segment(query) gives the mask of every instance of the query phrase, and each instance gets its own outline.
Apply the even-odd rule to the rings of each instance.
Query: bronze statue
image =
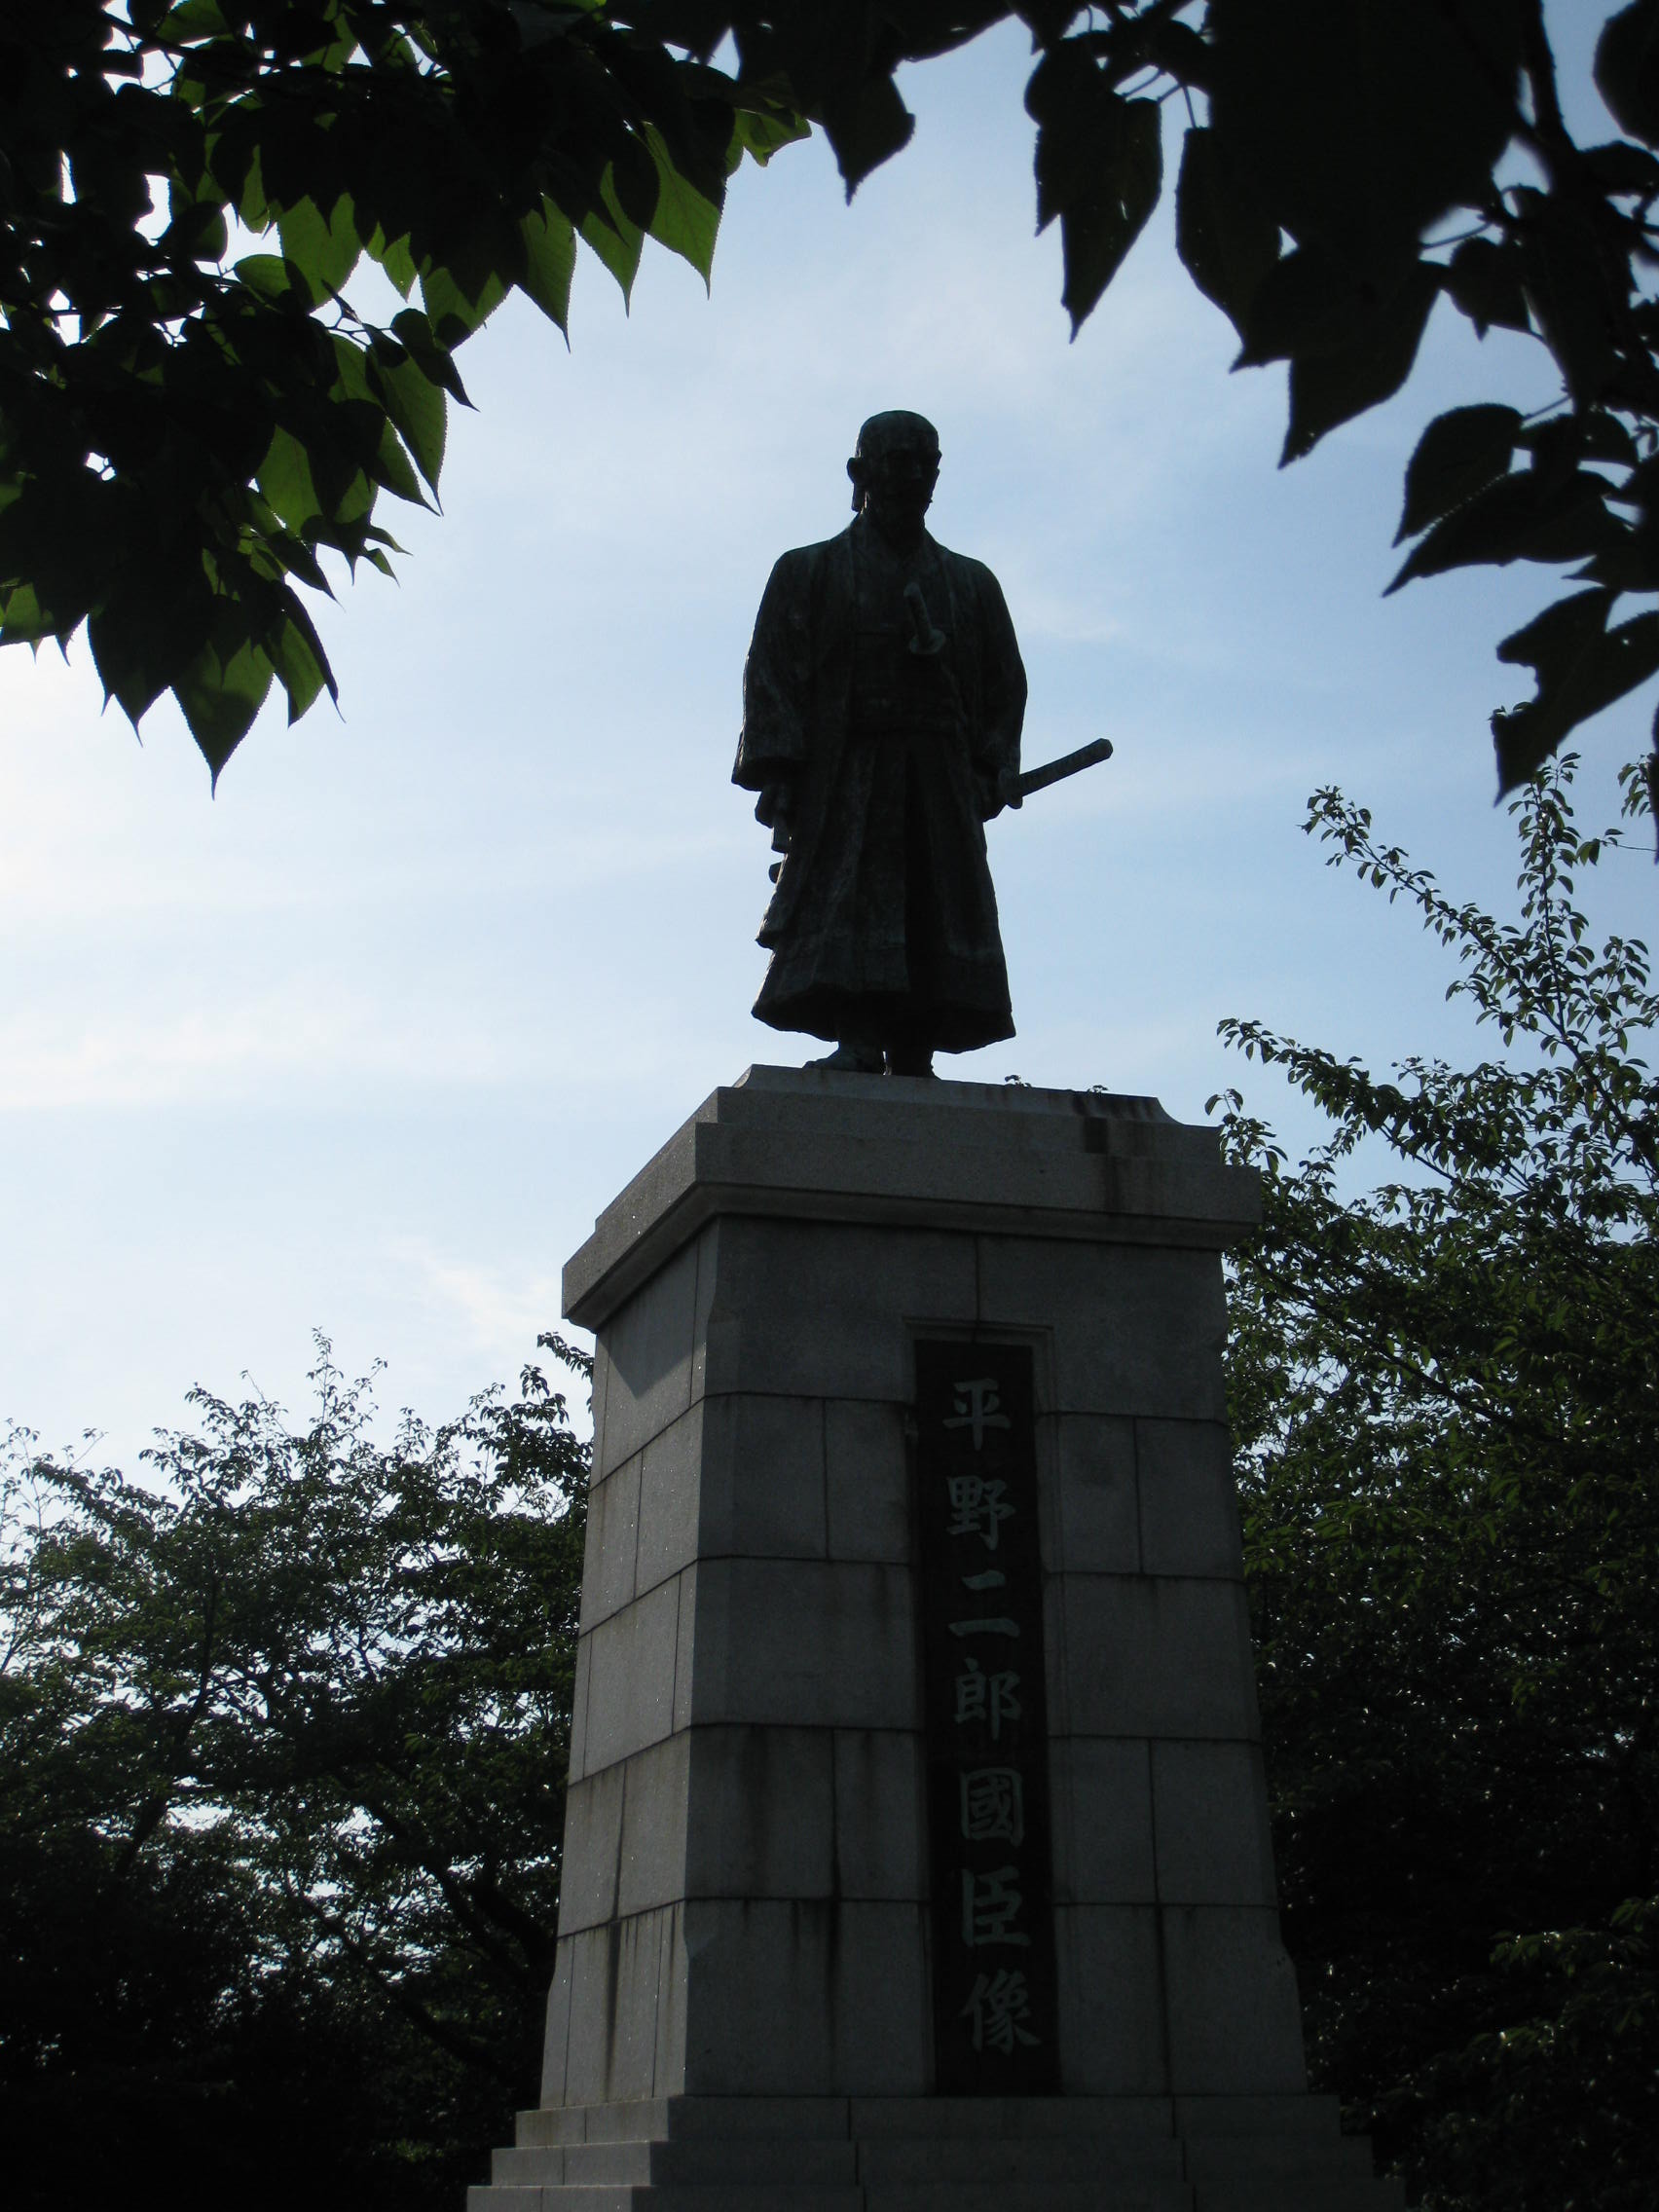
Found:
[[[1018,757],[1027,683],[1003,594],[987,567],[939,545],[923,527],[940,462],[937,431],[921,416],[893,411],[866,422],[849,463],[856,520],[836,538],[783,554],[763,594],[744,677],[744,718],[733,781],[758,794],[756,812],[783,856],[758,940],[773,956],[754,1013],[770,1026],[819,1035],[837,1047],[820,1065],[861,1072],[930,1075],[934,1051],[964,1051],[1013,1036],[1014,1026],[983,824],[1022,795]]]

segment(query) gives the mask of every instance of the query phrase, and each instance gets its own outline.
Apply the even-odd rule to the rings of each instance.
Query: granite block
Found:
[[[655,1915],[659,1926],[659,1994],[654,2073],[655,2091],[658,2096],[678,2095],[684,2090],[686,2009],[689,1962],[684,1939],[684,1903],[678,1902]]]
[[[1212,1252],[981,1235],[978,1318],[987,1335],[1004,1328],[1052,1328],[1054,1412],[1222,1420],[1227,1413],[1221,1362],[1226,1324],[1220,1261]]]
[[[590,1489],[579,1626],[584,1632],[614,1613],[635,1597],[641,1473],[641,1457],[637,1455]]]
[[[848,1899],[924,1900],[928,1895],[926,1776],[922,1738],[898,1731],[837,1729],[833,1737],[834,1811],[834,1891]]]
[[[620,1814],[616,1913],[626,1916],[663,1907],[684,1895],[689,1788],[690,1736],[682,1730],[637,1752],[613,1771],[626,1779]]]
[[[903,1406],[892,1402],[830,1399],[824,1406],[829,1556],[837,1561],[868,1561],[903,1566],[911,1563],[913,1543]]]
[[[919,1661],[912,1577],[905,1569],[867,1564],[730,1559],[702,1561],[697,1569],[689,1713],[698,1720],[912,1729],[920,1725]]]
[[[606,1324],[605,1337],[608,1359],[605,1405],[604,1457],[596,1460],[595,1473],[601,1480],[638,1452],[690,1405],[693,1336],[696,1308],[698,1254],[694,1243],[678,1250],[657,1274],[627,1300]]]
[[[569,1788],[566,1799],[566,1820],[560,1882],[559,1930],[561,1938],[612,1918],[617,1909],[618,1863],[621,1849],[625,1765],[616,1763]]]
[[[703,1330],[704,1355],[697,1386],[705,1396],[743,1390],[782,1395],[911,1402],[914,1381],[904,1321],[970,1324],[976,1309],[974,1239],[918,1229],[885,1233],[854,1225],[725,1217],[703,1233],[710,1299]]]
[[[1257,1740],[1259,1733],[1247,1613],[1241,1585],[1210,1580],[1071,1574],[1062,1580],[1060,1603],[1064,1618],[1061,1698],[1067,1728],[1079,1734]]]
[[[1135,1424],[1139,1484],[1142,1564],[1149,1574],[1242,1578],[1242,1546],[1229,1432],[1220,1422],[1139,1419]]]
[[[700,1725],[686,1732],[690,1747],[683,1895],[688,1898],[826,1899],[833,1889],[833,1740],[828,1729]]]
[[[561,1940],[556,1949],[554,1970],[547,2002],[540,2097],[542,2108],[556,2108],[564,2106],[571,2004],[572,1944]]]
[[[567,2105],[589,2105],[605,2101],[608,2094],[608,2062],[612,1996],[612,1942],[620,1931],[613,1925],[582,1931],[560,1945],[561,1965],[568,1957],[571,1991],[567,2031],[567,2058],[564,2100]]]
[[[698,1556],[705,1559],[734,1554],[783,1558],[824,1558],[827,1552],[824,1409],[819,1399],[744,1393],[705,1396],[700,1407],[702,1419]]]
[[[677,1578],[646,1593],[596,1627],[582,1642],[588,1657],[589,1676],[583,1774],[592,1774],[672,1732],[680,1583]]]
[[[1050,1759],[1055,1903],[1062,1904],[1152,1904],[1158,1897],[1148,1744],[1132,1740],[1063,1737],[1051,1741]]]
[[[1071,1415],[1052,1419],[1058,1507],[1053,1547],[1045,1553],[1045,1564],[1051,1571],[1136,1573],[1142,1567],[1137,1498],[1134,1422],[1098,1415]]]
[[[832,2087],[836,2093],[863,2095],[884,2090],[898,2094],[924,2094],[931,2085],[933,2062],[932,1998],[928,1963],[928,1907],[924,1902],[841,1899],[838,1909],[829,1985],[832,2023]]]
[[[572,1692],[571,1727],[569,1781],[579,1781],[586,1773],[586,1745],[589,1682],[591,1672],[591,1637],[578,1637]]]
[[[679,1599],[673,1694],[673,1727],[677,1732],[690,1725],[695,1670],[696,1631],[699,1571],[694,1563],[678,1576]]]
[[[932,2041],[925,1940],[925,1905],[860,1901],[705,1900],[689,1902],[683,1911],[688,1972],[685,2083],[691,2093],[766,2095],[868,2093],[886,2087],[916,2096],[928,2088]]]
[[[1158,1920],[1155,1908],[1138,1906],[1074,1905],[1055,1907],[1061,2078],[1065,2094],[1145,2096],[1168,2091]]]
[[[682,1908],[686,1983],[683,2087],[688,2094],[789,2094],[832,2089],[832,2010],[829,2003],[830,1932],[836,1909],[830,1901],[691,1899]]]
[[[590,1388],[594,1434],[590,1465],[596,1479],[599,1470],[608,1464],[605,1450],[605,1416],[610,1362],[604,1335],[596,1338],[593,1355],[594,1363]]]
[[[1152,1746],[1153,1791],[1156,1814],[1159,1898],[1166,1904],[1226,1904],[1272,1907],[1276,1902],[1265,1774],[1260,1747],[1251,1743],[1166,1741]]]
[[[1171,2075],[1177,2093],[1240,2095],[1294,2092],[1306,2088],[1300,2011],[1293,1969],[1279,1937],[1276,1913],[1271,1909],[1229,1906],[1165,1906],[1161,1913],[1164,1948]]]
[[[565,2104],[587,2105],[647,2097],[653,2092],[664,1914],[648,1913],[583,1932],[570,1939],[571,1983]]]
[[[696,1556],[701,1485],[702,1409],[695,1405],[652,1438],[643,1451],[640,1480],[640,1524],[635,1585],[643,1593],[685,1567]]]

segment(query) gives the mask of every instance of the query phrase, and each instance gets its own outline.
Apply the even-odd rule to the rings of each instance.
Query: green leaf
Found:
[[[387,420],[375,463],[375,477],[385,488],[406,502],[424,506],[428,504],[408,456],[398,437],[391,420]]]
[[[0,596],[0,645],[23,643],[33,645],[55,634],[56,626],[42,608],[34,586],[24,581]]]
[[[1211,0],[1207,18],[1213,59],[1210,124],[1233,170],[1254,179],[1267,204],[1300,244],[1318,243],[1385,268],[1416,250],[1426,229],[1456,205],[1479,205],[1491,191],[1491,173],[1516,128],[1523,12],[1514,0]]]
[[[1604,192],[1620,197],[1633,196],[1647,201],[1659,195],[1659,163],[1652,154],[1624,140],[1616,140],[1586,149],[1584,161]]]
[[[1613,594],[1592,591],[1558,604],[1499,647],[1499,658],[1534,665],[1539,679],[1539,696],[1513,710],[1494,714],[1492,725],[1498,765],[1500,797],[1536,770],[1578,724],[1610,705],[1659,672],[1659,613],[1642,613],[1606,632],[1602,627]]]
[[[279,213],[277,227],[284,257],[295,264],[304,274],[319,297],[340,291],[364,250],[355,226],[353,203],[349,196],[341,194],[326,220],[310,196]]]
[[[1459,311],[1474,322],[1479,336],[1494,325],[1527,331],[1532,327],[1525,291],[1525,267],[1520,247],[1475,238],[1462,242],[1452,255],[1446,275],[1446,290]]]
[[[1389,594],[1415,579],[1468,565],[1508,565],[1520,558],[1551,562],[1590,557],[1607,543],[1618,543],[1625,535],[1603,504],[1609,485],[1603,478],[1580,472],[1559,483],[1529,467],[1501,476],[1436,524],[1414,549],[1388,586]]]
[[[317,299],[309,281],[294,263],[279,256],[262,253],[243,257],[234,265],[234,276],[262,299],[272,304],[296,303],[309,313]]]
[[[298,536],[306,536],[309,527],[320,518],[322,511],[306,447],[288,430],[278,426],[256,477],[261,493],[288,530]]]
[[[274,674],[271,660],[257,645],[245,640],[226,654],[219,646],[208,645],[171,685],[193,735],[209,767],[213,789],[224,766],[252,724],[270,689]]]
[[[1374,318],[1364,335],[1339,348],[1296,357],[1290,368],[1290,419],[1280,465],[1305,457],[1329,430],[1386,399],[1401,387],[1409,375],[1439,288],[1440,273],[1430,265],[1418,263],[1411,276]]]
[[[1035,160],[1039,233],[1058,215],[1061,224],[1064,281],[1062,303],[1070,313],[1074,337],[1123,262],[1158,202],[1161,186],[1161,110],[1155,101],[1123,99],[1079,42],[1069,41],[1045,55],[1028,83],[1025,106],[1039,125]]]
[[[1594,79],[1608,109],[1623,130],[1652,145],[1659,145],[1659,0],[1637,0],[1608,18],[1600,34],[1594,61]]]
[[[306,713],[325,687],[338,706],[338,688],[318,637],[299,602],[292,601],[293,612],[276,637],[272,656],[276,679],[280,682],[288,699],[290,725]]]
[[[915,125],[891,76],[876,75],[826,100],[822,113],[823,126],[834,153],[849,203],[865,177],[908,143]]]
[[[1588,407],[1614,387],[1622,370],[1616,330],[1627,306],[1628,266],[1621,262],[1617,277],[1604,266],[1597,225],[1580,205],[1556,196],[1528,193],[1522,250],[1530,304],[1575,404]]]
[[[600,195],[605,212],[590,212],[581,222],[579,234],[583,241],[594,251],[617,282],[625,302],[629,301],[643,251],[644,234],[623,212],[614,192],[608,167],[601,181]]]
[[[544,199],[540,210],[525,216],[520,227],[526,249],[526,273],[521,282],[522,288],[562,332],[568,333],[568,313],[576,250],[574,230],[569,220],[550,199]]]
[[[436,491],[446,445],[447,412],[442,389],[413,356],[407,354],[395,367],[377,359],[376,367],[384,402],[393,424],[429,486]]]
[[[159,34],[164,42],[177,43],[210,37],[230,35],[230,28],[217,0],[182,0],[164,18]]]
[[[507,286],[495,272],[486,276],[476,296],[469,297],[447,267],[435,267],[422,274],[420,280],[424,308],[444,350],[463,342],[479,328],[506,296]]]
[[[728,149],[728,172],[737,167],[745,152],[760,166],[764,166],[781,147],[806,139],[811,135],[811,125],[805,118],[784,110],[762,112],[740,108],[735,117],[733,132]]]
[[[403,310],[392,318],[391,330],[418,362],[427,376],[465,407],[470,403],[449,350],[439,344],[427,316],[419,310]]]
[[[1235,367],[1260,366],[1276,359],[1290,359],[1365,343],[1377,324],[1380,294],[1373,273],[1319,246],[1296,248],[1271,265],[1251,299],[1244,322],[1244,343]],[[1404,272],[1395,271],[1396,286]]]
[[[676,168],[659,131],[652,126],[646,128],[645,140],[657,169],[658,191],[648,235],[687,261],[710,286],[713,256],[722,210],[692,186]]]
[[[1456,409],[1438,416],[1424,430],[1406,472],[1404,511],[1394,543],[1419,533],[1509,470],[1524,420],[1516,409],[1484,403]]]
[[[1242,338],[1251,302],[1279,254],[1279,224],[1237,179],[1224,173],[1212,131],[1195,125],[1187,129],[1176,188],[1176,240],[1178,253],[1199,290],[1228,315]]]
[[[401,296],[407,301],[417,279],[418,272],[407,233],[388,242],[383,228],[378,227],[365,247],[365,251],[384,271]]]

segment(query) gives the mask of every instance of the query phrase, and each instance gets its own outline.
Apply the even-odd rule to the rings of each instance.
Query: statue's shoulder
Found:
[[[850,533],[848,529],[826,540],[790,549],[780,556],[774,566],[773,576],[786,574],[804,578],[829,567],[849,553]]]
[[[844,531],[833,538],[787,550],[775,561],[766,589],[766,600],[778,608],[791,607],[804,611],[809,602],[819,599],[829,581],[844,570],[850,575],[851,559],[848,533]]]
[[[993,571],[984,562],[947,547],[936,539],[931,539],[935,553],[947,567],[954,582],[980,596],[994,596],[1000,600],[1001,588]]]

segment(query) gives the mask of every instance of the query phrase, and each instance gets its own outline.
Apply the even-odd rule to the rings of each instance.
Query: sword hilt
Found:
[[[1114,748],[1110,739],[1100,738],[1074,752],[1010,780],[1010,795],[1006,803],[1017,807],[1026,796],[1113,756]]]

